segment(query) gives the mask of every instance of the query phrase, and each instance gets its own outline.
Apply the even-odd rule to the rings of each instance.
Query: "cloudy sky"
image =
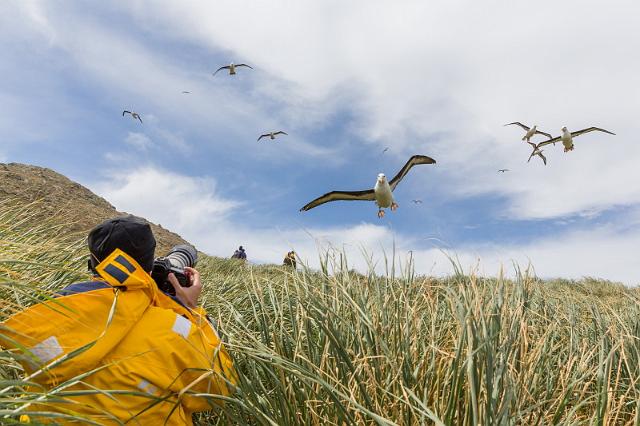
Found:
[[[279,262],[291,247],[313,266],[318,264],[318,250],[345,250],[352,265],[361,269],[369,260],[384,272],[384,254],[405,263],[411,254],[420,274],[445,274],[453,271],[447,256],[457,258],[464,270],[491,275],[533,265],[538,276],[576,278],[590,276],[640,284],[637,254],[640,247],[640,84],[640,39],[637,28],[640,5],[635,1],[543,0],[537,2],[409,1],[165,1],[89,2],[3,0],[0,7],[0,161],[28,163],[52,168],[97,192],[121,210],[141,215],[177,232],[210,254],[228,257],[239,244],[244,245],[252,262]],[[334,202],[300,214],[299,207],[327,191],[371,189],[379,172],[393,176],[412,154],[430,155],[438,164],[414,168],[394,193],[400,209],[378,220],[373,202]],[[536,158],[526,163],[530,151],[519,128],[504,123],[520,121],[556,135],[565,124],[571,131],[598,125],[617,134],[590,133],[577,139],[574,151],[564,154],[560,145],[546,147],[547,167]],[[234,76],[211,72],[230,62],[251,64]],[[256,142],[257,136],[269,130],[285,130],[290,136]],[[123,109],[140,112],[143,123],[122,116]]]

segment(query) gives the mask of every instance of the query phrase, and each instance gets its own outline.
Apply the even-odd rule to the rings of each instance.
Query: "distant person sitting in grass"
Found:
[[[132,216],[109,219],[96,227],[88,235],[92,280],[71,285],[60,291],[58,297],[33,306],[14,315],[1,325],[0,344],[8,349],[29,350],[19,359],[27,375],[27,380],[36,384],[27,391],[44,396],[28,406],[26,414],[37,422],[56,412],[56,421],[76,423],[80,421],[96,424],[165,425],[192,425],[192,413],[209,410],[221,404],[220,396],[230,395],[235,389],[237,375],[230,357],[203,308],[197,306],[197,300],[203,288],[199,272],[191,267],[175,268],[175,262],[165,263],[165,281],[156,283],[150,274],[163,260],[170,259],[180,262],[180,256],[195,265],[196,250],[189,246],[178,246],[174,255],[154,260],[155,239],[148,224],[142,219]],[[52,392],[52,388],[66,382],[70,385]]]
[[[296,255],[295,251],[289,251],[286,255],[283,261],[283,265],[292,267],[296,270]]]
[[[243,247],[244,246],[239,246],[239,247],[234,253],[231,257],[231,258],[238,259],[246,261],[247,258],[245,250]]]

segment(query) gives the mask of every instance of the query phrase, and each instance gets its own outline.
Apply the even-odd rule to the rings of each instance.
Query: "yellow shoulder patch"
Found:
[[[96,271],[106,282],[114,287],[126,287],[131,289],[140,288],[144,288],[155,289],[155,283],[149,274],[131,257],[123,251],[119,249],[115,249],[112,253],[103,260],[100,264],[96,266]]]

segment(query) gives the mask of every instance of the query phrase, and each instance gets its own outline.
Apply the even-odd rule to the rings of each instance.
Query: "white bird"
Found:
[[[530,162],[531,158],[535,155],[539,156],[543,161],[546,167],[547,162],[546,157],[542,154],[543,150],[540,149],[539,146],[534,143],[530,142],[527,142],[532,146],[533,150],[532,153],[531,153],[527,162]]]
[[[530,128],[527,126],[519,122],[512,122],[514,123],[509,123],[504,125],[504,126],[513,125],[517,125],[524,129],[526,133],[522,140],[525,141],[529,142],[530,140],[536,133],[539,134],[546,136],[550,139],[553,137],[550,134],[537,130],[537,125],[534,125],[534,126]]]
[[[287,135],[288,135],[286,132],[282,131],[279,131],[275,132],[271,132],[264,134],[263,134],[256,140],[259,141],[264,137],[268,137],[272,140],[274,140],[276,135],[282,134]]]
[[[616,134],[602,128],[592,127],[587,128],[577,131],[573,132],[569,132],[566,126],[561,128],[562,135],[542,142],[536,146],[539,147],[547,145],[550,143],[554,143],[558,141],[562,141],[564,148],[564,152],[570,151],[574,149],[573,138],[583,134],[588,133],[594,131],[598,131],[614,135]]]
[[[507,169],[499,169],[498,172],[500,172],[504,173],[511,170]]]
[[[230,63],[229,65],[220,67],[220,68],[213,73],[214,76],[220,71],[224,69],[228,69],[229,71],[229,75],[235,75],[236,73],[236,68],[243,67],[247,67],[253,69],[252,67],[247,64],[242,63],[238,64]]]
[[[141,117],[140,116],[137,112],[133,112],[125,110],[124,112],[123,110],[122,116],[124,117],[125,114],[128,113],[132,116],[133,119],[137,119],[138,120],[142,123]]]
[[[404,177],[414,165],[427,164],[436,164],[435,160],[427,156],[421,155],[413,155],[391,181],[387,181],[386,176],[382,173],[378,174],[376,183],[373,189],[358,191],[333,191],[325,194],[313,200],[300,209],[300,211],[306,211],[325,203],[340,200],[350,200],[375,201],[379,209],[378,214],[379,219],[385,215],[384,208],[391,208],[392,211],[396,210],[398,206],[394,199],[392,192]]]

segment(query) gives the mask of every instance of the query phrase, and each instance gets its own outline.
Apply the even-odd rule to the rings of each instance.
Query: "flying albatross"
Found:
[[[220,67],[220,68],[216,70],[213,74],[214,76],[220,71],[224,69],[228,69],[229,71],[229,75],[235,75],[236,73],[236,68],[243,67],[247,67],[253,69],[252,67],[247,64],[242,63],[238,64],[230,63],[229,65]]]
[[[141,117],[140,116],[137,112],[133,112],[125,110],[124,110],[122,114],[123,118],[126,113],[127,113],[131,115],[133,119],[137,119],[138,120],[142,123]]]
[[[413,155],[390,182],[383,173],[378,174],[376,183],[373,189],[358,191],[333,191],[325,194],[313,200],[300,209],[300,211],[306,211],[325,203],[340,200],[352,200],[375,201],[379,208],[378,217],[381,218],[384,216],[384,208],[391,208],[392,211],[396,210],[398,206],[393,197],[392,192],[413,166],[423,164],[436,164],[435,160],[427,156],[421,155]]]
[[[566,126],[561,128],[562,135],[539,143],[537,147],[543,146],[560,141],[563,143],[565,153],[574,149],[573,138],[581,135],[587,133],[594,131],[598,131],[614,135],[616,134],[602,128],[592,127],[587,128],[577,131],[573,132],[569,132]]]
[[[264,134],[263,134],[256,140],[259,141],[264,137],[268,137],[272,140],[274,140],[276,135],[285,134],[283,135],[288,135],[286,132],[282,131],[279,131],[275,132],[271,132]]]
[[[536,155],[540,157],[543,161],[543,162],[546,167],[547,162],[546,157],[542,154],[543,150],[541,150],[539,146],[534,143],[530,142],[527,142],[532,146],[533,150],[532,153],[531,153],[527,162],[530,162],[531,158]]]
[[[550,134],[537,130],[537,125],[534,125],[534,126],[530,128],[527,126],[519,122],[512,122],[514,123],[509,123],[504,125],[504,126],[513,125],[517,125],[526,131],[526,132],[525,136],[521,139],[524,141],[530,142],[530,139],[536,134],[540,134],[545,136],[551,139],[552,137]]]

